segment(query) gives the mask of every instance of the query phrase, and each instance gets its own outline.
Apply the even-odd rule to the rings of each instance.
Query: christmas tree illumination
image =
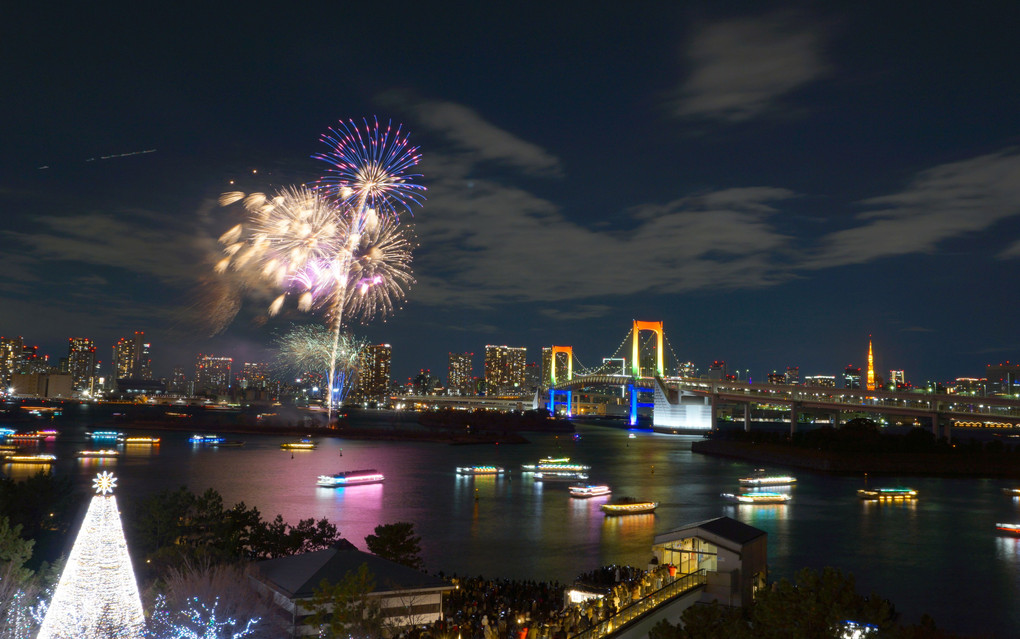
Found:
[[[104,638],[129,639],[141,638],[145,624],[140,598],[125,540],[115,497],[111,495],[117,479],[110,473],[102,472],[94,479],[94,487],[98,494],[93,497],[60,579],[39,633],[38,639]]]

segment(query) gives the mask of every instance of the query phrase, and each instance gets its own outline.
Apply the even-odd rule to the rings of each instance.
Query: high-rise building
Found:
[[[448,393],[458,395],[469,395],[473,394],[473,353],[466,352],[462,353],[453,353],[449,353]]]
[[[71,376],[73,391],[90,395],[94,394],[99,363],[96,358],[96,351],[93,340],[88,338],[69,338],[68,365],[68,372]]]
[[[359,374],[356,390],[354,394],[356,399],[360,401],[383,401],[387,397],[390,385],[392,348],[390,344],[367,345],[362,351],[360,357]]]
[[[848,389],[861,389],[861,371],[860,367],[855,367],[851,364],[848,364],[844,371],[844,387]]]
[[[708,372],[708,379],[720,381],[727,379],[727,370],[725,361],[719,360],[715,360],[711,365]]]
[[[196,393],[209,392],[217,393],[224,392],[230,387],[231,379],[232,358],[198,354],[196,359],[195,386],[194,390]]]
[[[786,375],[784,374],[773,371],[767,375],[767,380],[768,384],[777,385],[781,385],[786,383]]]
[[[787,367],[786,372],[784,376],[784,384],[794,385],[799,383],[799,366],[794,366],[792,367]]]
[[[529,390],[525,388],[524,376],[526,363],[526,347],[516,347],[487,345],[485,350],[484,371],[486,387],[486,394],[490,396],[511,395],[518,395]]]
[[[894,388],[901,388],[906,385],[905,375],[905,371],[901,370],[889,370],[889,383]]]
[[[1020,364],[1014,364],[1008,361],[995,365],[991,364],[987,365],[987,376],[988,392],[1001,395],[1013,395],[1020,392]]]
[[[11,386],[13,375],[21,371],[22,355],[24,346],[22,337],[11,337],[13,338],[0,337],[0,384],[5,391]]]
[[[869,340],[867,364],[866,390],[872,391],[876,389],[876,382],[874,368],[873,352],[872,347],[872,342],[869,335]]]
[[[263,390],[269,387],[269,370],[270,368],[268,363],[259,363],[245,362],[242,366],[241,372],[237,378],[238,385],[243,389],[252,389]]]
[[[141,379],[148,380],[152,379],[150,351],[150,344],[144,340],[144,332],[137,330],[131,338],[120,338],[113,348],[114,379]]]
[[[185,394],[190,395],[192,390],[188,388],[187,378],[182,367],[175,367],[172,371],[169,388],[170,392],[178,394]]]
[[[690,361],[679,364],[678,369],[678,375],[682,377],[689,378],[693,378],[697,376],[697,370],[695,364]]]
[[[983,378],[956,378],[952,388],[953,393],[977,396],[985,396],[987,389],[987,379]]]

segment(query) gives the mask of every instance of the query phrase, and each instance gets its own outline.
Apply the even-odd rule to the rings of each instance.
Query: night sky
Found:
[[[373,116],[403,124],[420,150],[428,201],[409,218],[419,241],[407,302],[388,321],[353,327],[366,340],[392,343],[395,380],[427,367],[446,380],[448,351],[473,351],[478,376],[485,344],[525,345],[533,362],[543,345],[571,345],[580,364],[590,367],[616,351],[635,320],[662,320],[673,352],[704,370],[717,358],[763,382],[766,372],[800,365],[801,375],[839,374],[847,363],[865,365],[868,336],[873,334],[877,370],[902,369],[913,382],[984,374],[985,364],[1020,359],[1016,270],[1020,253],[1020,56],[1016,36],[1020,10],[1015,2],[841,3],[680,2],[388,3],[302,3],[242,4],[231,10],[189,3],[89,3],[64,9],[11,5],[0,44],[3,96],[0,102],[0,222],[4,276],[0,282],[0,336],[21,336],[54,359],[65,356],[70,336],[92,337],[105,364],[116,339],[142,329],[150,337],[155,374],[193,365],[196,352],[265,361],[275,333],[321,317],[293,310],[267,318],[272,290],[247,290],[233,322],[214,335],[228,281],[214,276],[218,236],[237,222],[238,211],[217,206],[224,190],[263,191],[317,180],[326,165],[309,157],[327,150],[318,137],[339,121]]]

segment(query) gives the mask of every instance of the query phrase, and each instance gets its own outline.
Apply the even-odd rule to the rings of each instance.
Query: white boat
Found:
[[[374,469],[364,469],[360,470],[345,471],[331,475],[319,475],[317,485],[323,487],[341,487],[368,484],[384,482],[384,475]]]
[[[731,501],[743,504],[770,504],[785,503],[791,500],[791,496],[786,493],[764,492],[740,493],[741,494],[723,493],[721,496]]]
[[[1008,534],[1020,536],[1020,524],[1016,523],[996,523],[996,529],[1000,532]]]
[[[212,434],[195,434],[188,439],[189,443],[196,444],[218,444],[223,442],[224,440],[221,436]]]
[[[585,484],[578,485],[573,485],[568,488],[571,497],[585,498],[608,495],[612,493],[609,486],[605,485]]]
[[[95,431],[91,432],[87,432],[86,436],[93,440],[115,440],[123,436],[123,432],[113,431]]]
[[[535,471],[531,477],[536,481],[551,481],[574,482],[583,481],[588,479],[588,474],[580,471],[552,470],[544,470],[542,471]]]
[[[918,498],[917,491],[907,487],[889,487],[891,488],[861,489],[857,491],[858,497],[863,500],[892,501],[899,501],[914,500]]]
[[[522,470],[528,472],[557,471],[561,471],[580,472],[590,470],[590,466],[573,462],[569,457],[555,458],[545,457],[535,464],[522,464]]]
[[[455,468],[458,475],[499,475],[505,473],[506,471],[503,467],[490,465],[481,465],[483,466],[460,467]]]
[[[750,486],[754,487],[765,486],[777,486],[792,485],[798,480],[794,477],[786,475],[767,475],[763,469],[758,469],[752,476],[738,479],[739,484],[743,486]]]

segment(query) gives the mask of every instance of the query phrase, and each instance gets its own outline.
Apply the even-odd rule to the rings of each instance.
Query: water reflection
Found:
[[[44,464],[22,463],[10,462],[3,465],[5,475],[16,481],[23,481],[41,472],[47,473],[51,472],[51,464]]]

